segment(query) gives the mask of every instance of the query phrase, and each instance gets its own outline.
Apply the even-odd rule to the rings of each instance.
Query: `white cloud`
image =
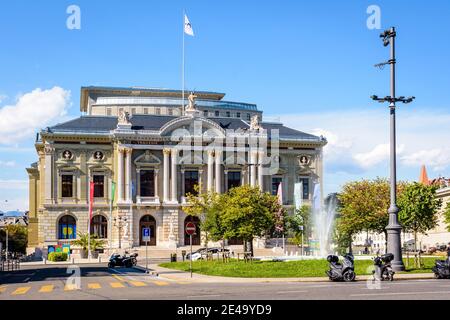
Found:
[[[16,180],[12,179],[10,180],[0,180],[0,190],[27,190],[29,181],[25,180]]]
[[[14,167],[16,165],[15,161],[4,161],[0,160],[0,167]]]
[[[402,163],[408,166],[419,166],[425,164],[432,168],[435,171],[446,169],[450,164],[450,148],[434,148],[436,149],[421,150],[408,155],[404,155],[401,159]]]
[[[353,157],[359,165],[363,168],[368,169],[388,160],[390,156],[390,146],[387,142],[386,144],[380,144],[375,146],[371,151],[364,153],[358,153],[353,155]],[[404,150],[404,145],[400,145],[402,146],[397,146],[397,151],[396,149],[398,155],[402,154]]]
[[[0,94],[0,103],[3,103],[1,102],[8,98],[8,96],[3,94]]]
[[[36,89],[19,97],[15,105],[9,105],[5,106],[0,109],[0,144],[13,144],[25,139],[29,138],[34,135],[36,131],[48,125],[60,117],[65,115],[66,111],[69,106],[70,92],[59,87],[55,87],[48,90]]]

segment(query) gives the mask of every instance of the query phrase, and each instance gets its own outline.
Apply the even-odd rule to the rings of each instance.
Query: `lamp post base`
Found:
[[[390,208],[389,211],[390,219],[388,226],[386,227],[387,235],[387,252],[394,254],[394,259],[391,263],[392,269],[395,271],[404,271],[405,269],[402,258],[401,237],[401,232],[402,228],[397,219],[398,209],[395,205],[395,208]]]

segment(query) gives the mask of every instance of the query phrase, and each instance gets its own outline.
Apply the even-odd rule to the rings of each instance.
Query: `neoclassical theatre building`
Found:
[[[312,201],[314,187],[322,184],[322,148],[326,143],[326,139],[286,127],[279,123],[262,121],[262,112],[253,104],[225,101],[223,93],[207,92],[183,93],[177,90],[137,88],[82,87],[80,103],[81,117],[41,130],[37,136],[35,146],[39,160],[26,169],[29,175],[29,249],[44,248],[50,245],[70,243],[77,235],[88,231],[90,186],[93,181],[93,216],[90,224],[91,232],[108,241],[108,246],[116,249],[143,246],[142,229],[147,226],[152,231],[149,245],[165,248],[189,244],[184,228],[187,221],[199,222],[196,218],[186,216],[182,209],[186,204],[186,194],[197,192],[196,185],[200,186],[199,192],[215,191],[222,192],[242,184],[251,184],[275,195],[281,182],[284,206],[292,209],[294,202],[294,184],[302,182],[301,196],[304,202]],[[193,241],[194,246],[201,243],[200,229]],[[238,243],[240,239],[230,239],[230,243]]]

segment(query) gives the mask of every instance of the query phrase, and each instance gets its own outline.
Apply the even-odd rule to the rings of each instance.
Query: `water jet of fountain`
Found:
[[[314,238],[318,241],[319,249],[316,254],[321,257],[325,257],[329,254],[331,254],[332,230],[336,214],[337,200],[336,194],[333,194],[326,198],[325,204],[322,203],[321,198],[321,191],[320,184],[316,184],[314,188],[313,198],[312,213],[313,230]]]

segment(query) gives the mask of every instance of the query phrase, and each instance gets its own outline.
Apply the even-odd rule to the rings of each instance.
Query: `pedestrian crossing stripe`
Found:
[[[112,288],[121,288],[125,287],[122,283],[118,282],[111,282],[110,285]]]
[[[13,295],[22,295],[27,293],[31,288],[32,287],[20,287],[16,289],[12,294]]]
[[[39,291],[41,293],[48,293],[53,291],[54,287],[53,285],[44,285],[44,287],[43,285]]]
[[[122,282],[126,281],[121,277],[115,274],[112,274],[112,278],[113,277],[118,280]]]
[[[89,289],[101,289],[101,285],[98,283],[89,283],[88,286]]]
[[[165,286],[169,285],[169,283],[164,281],[154,281],[155,284],[159,286]]]
[[[80,287],[75,284],[68,284],[64,287],[64,291],[71,291],[80,289]]]
[[[141,281],[129,281],[129,284],[130,282],[133,286],[140,287],[146,286],[148,285]]]

